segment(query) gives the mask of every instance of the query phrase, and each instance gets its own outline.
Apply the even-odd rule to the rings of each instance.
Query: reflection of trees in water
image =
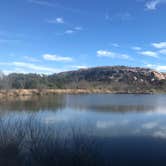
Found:
[[[89,111],[110,112],[118,112],[123,113],[131,111],[136,112],[152,111],[156,111],[159,107],[161,108],[165,108],[166,104],[165,103],[165,96],[159,95],[161,96],[145,95],[101,95],[103,94],[98,95],[92,94],[94,95],[80,95],[76,94],[78,95],[54,95],[42,96],[30,97],[12,98],[8,99],[0,100],[0,110],[3,114],[6,111],[33,111],[48,110],[55,111],[60,109],[69,108],[73,110],[85,110]]]
[[[96,144],[95,139],[91,136],[80,132],[82,131],[78,128],[70,126],[66,126],[61,128],[55,126],[51,126],[47,125],[42,122],[38,118],[32,115],[23,120],[18,118],[14,120],[10,118],[0,119],[0,165],[7,166],[57,166],[64,166],[68,165],[75,166],[82,166],[89,165],[94,166],[101,165],[101,157],[99,151],[99,144]]]
[[[64,97],[63,95],[50,95],[46,96],[42,96],[28,97],[24,97],[10,98],[4,99],[0,101],[0,108],[1,112],[5,111],[32,111],[49,110],[54,110],[61,109],[65,106],[65,102]]]
[[[80,110],[98,111],[101,112],[115,112],[123,113],[132,111],[133,112],[155,111],[158,107],[158,105],[155,99],[152,98],[151,101],[147,101],[146,99],[140,102],[141,96],[127,95],[106,95],[99,94],[101,95],[75,95],[77,96],[72,95],[68,95],[66,98],[66,103],[67,107],[69,107],[73,109]]]
[[[113,112],[117,113],[117,112],[121,113],[132,112],[130,111],[135,112],[143,112],[156,110],[156,107],[155,106],[141,105],[113,105],[109,106],[111,105],[107,105],[105,106],[92,106],[87,109],[89,109],[94,111],[105,112]]]
[[[138,95],[130,94],[132,95],[126,94],[92,94],[88,95],[68,95],[66,98],[66,106],[76,110],[81,110],[85,111],[85,110],[89,111],[108,112],[116,113],[117,112],[121,113],[136,112],[154,112],[160,110],[165,110],[166,104],[165,99],[166,101],[166,96],[164,95]]]

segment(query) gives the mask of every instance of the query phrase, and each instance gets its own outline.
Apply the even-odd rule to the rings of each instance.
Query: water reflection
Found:
[[[130,112],[140,112],[145,111],[143,112],[162,111],[164,113],[163,109],[166,105],[165,101],[166,97],[165,95],[127,95],[123,94],[119,95],[112,95],[106,94],[100,95],[94,94],[96,95],[58,95],[54,96],[54,95],[30,97],[24,97],[1,99],[0,102],[0,111],[34,111],[46,111],[44,110],[51,111],[62,110],[68,108],[72,109],[75,111],[81,111],[112,112],[117,113],[117,112],[121,113]]]
[[[65,107],[65,96],[61,95],[54,96],[48,95],[50,96],[42,96],[28,97],[28,96],[13,98],[5,98],[2,100],[0,100],[0,111],[4,113],[6,111],[12,111],[10,112],[17,111],[39,111],[52,110],[57,111],[55,110],[61,109]]]
[[[56,124],[62,125],[72,123],[79,127],[80,123],[83,126],[87,125],[95,130],[95,136],[109,137],[134,136],[149,136],[153,137],[166,138],[166,120],[165,122],[166,114],[166,102],[165,104],[166,95],[58,95],[56,96],[50,96],[27,98],[23,98],[13,99],[1,101],[0,109],[1,111],[1,116],[5,115],[9,112],[14,113],[14,116],[21,116],[23,117],[31,112],[35,112],[35,114],[39,117],[47,124]]]
[[[123,163],[131,161],[131,157],[139,163],[140,159],[146,163],[145,161],[149,161],[152,159],[162,161],[162,166],[166,156],[166,132],[166,95],[59,95],[57,96],[50,96],[31,98],[7,100],[1,102],[0,106],[1,114],[1,119],[12,119],[13,123],[17,119],[22,119],[23,121],[28,118],[35,115],[35,116],[43,126],[62,129],[63,133],[68,137],[68,127],[70,126],[77,127],[82,130],[85,135],[90,133],[96,140],[104,142],[104,154],[113,162],[121,164],[119,158],[123,159]]]

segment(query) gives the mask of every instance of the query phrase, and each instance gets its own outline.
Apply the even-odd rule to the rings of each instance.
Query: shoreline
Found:
[[[64,94],[164,94],[164,92],[158,93],[150,91],[146,90],[148,91],[114,91],[106,89],[41,89],[43,90],[35,89],[12,89],[10,90],[0,90],[0,98],[9,97],[15,97],[30,96],[28,97],[37,96],[53,95]]]

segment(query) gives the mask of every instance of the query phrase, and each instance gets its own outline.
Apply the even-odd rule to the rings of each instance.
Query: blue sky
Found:
[[[40,73],[49,74],[69,70],[98,66],[105,66],[122,65],[131,66],[150,67],[162,71],[166,71],[166,0],[89,0],[11,0],[3,0],[0,6],[0,70],[7,74],[12,72],[31,73]]]

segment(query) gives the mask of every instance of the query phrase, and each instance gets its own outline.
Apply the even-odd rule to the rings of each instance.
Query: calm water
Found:
[[[64,95],[30,98],[18,99],[7,101],[1,101],[0,106],[0,115],[3,119],[9,116],[23,118],[33,113],[37,116],[39,116],[42,122],[47,125],[56,126],[66,126],[70,125],[79,126],[83,132],[89,134],[90,131],[96,138],[100,138],[104,143],[104,149],[105,157],[111,159],[113,165],[165,165],[166,163],[166,95],[108,95],[104,94],[102,95]]]

